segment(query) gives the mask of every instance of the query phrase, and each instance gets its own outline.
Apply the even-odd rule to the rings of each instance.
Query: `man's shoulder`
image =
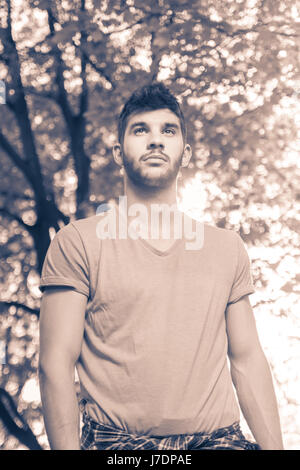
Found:
[[[194,217],[185,213],[183,217],[188,218],[194,229],[196,225],[201,226],[204,232],[204,235],[208,236],[210,239],[218,241],[218,242],[223,241],[228,241],[232,243],[236,239],[237,234],[234,230],[216,226],[210,223],[202,221],[201,219],[197,219]]]
[[[103,213],[99,214],[98,214],[79,219],[78,219],[71,221],[69,225],[71,225],[77,230],[80,232],[88,232],[93,231],[96,227],[103,214]]]
[[[72,239],[75,244],[76,240],[80,240],[84,244],[91,242],[99,242],[97,235],[97,224],[101,218],[101,214],[97,215],[94,215],[79,219],[72,220],[66,225],[60,229],[57,235],[60,239]]]
[[[203,251],[210,253],[215,253],[217,257],[220,254],[224,254],[227,252],[232,254],[237,251],[238,242],[237,244],[238,233],[233,230],[217,226],[194,217],[185,213],[184,216],[184,220],[185,224],[184,231],[190,233],[191,232],[199,238],[200,237],[202,241],[200,250],[198,251],[203,253]]]
[[[205,233],[211,237],[215,238],[216,240],[221,241],[219,240],[227,241],[227,240],[231,242],[234,240],[238,233],[231,229],[228,229],[207,223],[203,223],[204,227]]]
[[[238,246],[238,238],[239,236],[237,232],[231,229],[216,226],[209,223],[204,223],[204,227],[203,236],[204,242],[203,246],[206,253],[213,257],[221,262],[222,259],[229,267],[231,259],[237,261],[239,247]]]

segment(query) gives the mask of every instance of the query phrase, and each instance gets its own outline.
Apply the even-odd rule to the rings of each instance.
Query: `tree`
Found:
[[[17,386],[10,392],[16,397],[36,369],[36,350],[26,360],[26,374],[11,361],[14,356],[9,347],[14,341],[16,329],[27,330],[36,324],[39,307],[38,281],[46,251],[52,235],[71,219],[93,214],[98,205],[117,197],[122,191],[120,175],[110,156],[110,147],[116,141],[115,122],[123,102],[138,85],[162,79],[180,99],[189,125],[189,139],[195,152],[190,167],[186,172],[181,194],[198,181],[205,187],[206,206],[195,204],[207,219],[220,226],[239,230],[245,241],[253,249],[262,243],[274,251],[280,245],[281,251],[274,262],[266,260],[272,273],[293,245],[297,261],[299,191],[296,142],[299,129],[295,120],[299,109],[295,103],[299,88],[297,80],[299,24],[297,8],[292,1],[250,0],[235,1],[159,0],[88,0],[67,1],[29,0],[21,3],[11,0],[1,0],[0,77],[6,84],[6,105],[1,105],[0,126],[0,156],[2,169],[0,210],[2,229],[0,250],[4,262],[0,272],[3,286],[2,307],[2,336],[8,346],[8,365],[3,367],[3,387],[6,391],[13,375]],[[268,283],[267,265],[254,257],[255,282],[263,289]],[[299,275],[295,267],[285,292],[293,295]],[[279,238],[282,227],[286,229],[286,241]],[[24,341],[24,349],[32,337],[30,332]],[[25,349],[21,354],[21,363],[26,357]]]

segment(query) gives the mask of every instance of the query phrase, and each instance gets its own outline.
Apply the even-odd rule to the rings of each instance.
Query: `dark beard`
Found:
[[[141,168],[135,165],[127,159],[126,155],[123,152],[123,160],[124,168],[129,179],[135,186],[145,189],[150,188],[164,189],[169,187],[173,184],[176,179],[181,165],[182,157],[176,161],[172,167],[169,167],[167,171],[157,177],[152,177],[148,176],[141,171]]]

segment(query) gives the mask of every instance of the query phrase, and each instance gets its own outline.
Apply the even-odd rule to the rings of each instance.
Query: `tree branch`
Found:
[[[225,21],[220,22],[212,20],[208,17],[200,13],[199,12],[194,20],[195,24],[199,18],[202,23],[210,27],[215,29],[221,33],[231,37],[237,36],[254,32],[259,32],[259,27],[265,27],[272,26],[271,23],[264,23],[260,20],[258,20],[255,26],[251,28],[242,28],[234,29],[234,27]],[[272,34],[280,35],[288,37],[299,37],[299,34],[293,33],[286,33],[278,31],[268,31]],[[285,25],[288,26],[290,25]]]
[[[49,92],[41,91],[36,90],[33,86],[25,86],[24,89],[25,93],[31,94],[42,98],[52,100],[56,102],[57,100],[57,98],[54,93]]]
[[[110,76],[108,76],[106,69],[102,67],[100,67],[92,61],[90,57],[83,51],[83,54],[85,59],[99,75],[103,76],[108,83],[112,86],[112,90],[113,89],[117,88]],[[78,47],[77,45],[76,47]]]
[[[111,33],[107,33],[107,35],[117,34],[118,33],[126,31],[133,28],[135,26],[140,25],[138,24],[143,24],[145,21],[146,20],[156,15],[149,15],[146,17],[140,18],[140,19],[128,26],[120,28],[110,32]]]
[[[5,191],[1,190],[3,191],[0,191],[0,197],[9,197],[14,199],[18,199],[30,201],[33,201],[33,197],[32,197],[28,195],[15,193],[16,192]]]
[[[32,431],[26,421],[23,417],[18,411],[13,399],[5,389],[0,388],[0,417],[8,431],[10,433],[16,437],[17,439],[31,450],[42,450],[42,448],[38,442]]]
[[[21,225],[30,233],[33,227],[27,224],[18,216],[12,213],[5,208],[4,207],[0,207],[0,213],[2,213],[10,218],[14,219],[15,220]]]
[[[82,46],[81,49],[81,72],[80,74],[82,82],[82,88],[80,97],[79,102],[79,115],[83,116],[86,111],[87,111],[88,107],[88,88],[86,78],[86,61],[87,63],[85,56],[82,51]],[[80,32],[81,36],[81,45],[82,45],[86,44],[87,39],[87,35],[85,31],[81,30]],[[81,11],[83,12],[85,9],[85,0],[81,0]]]
[[[31,185],[33,188],[34,186],[34,182],[27,162],[23,159],[22,159],[18,153],[12,145],[8,140],[2,133],[0,130],[0,145],[2,148],[7,154],[15,164],[24,174]]]
[[[153,44],[155,39],[155,32],[151,32],[151,52],[152,50],[151,58],[152,60],[151,65],[151,69],[150,73],[151,77],[151,82],[156,80],[159,70],[159,65],[161,58],[162,52],[157,49]]]
[[[70,128],[72,125],[73,114],[69,103],[67,97],[67,95],[64,84],[63,69],[63,64],[60,51],[57,46],[53,46],[53,50],[57,65],[56,76],[56,82],[58,87],[58,91],[57,102],[60,106],[62,112],[65,118],[68,127]],[[50,37],[53,37],[55,34],[55,30],[54,25],[55,19],[51,9],[47,9],[48,19],[48,23],[50,31]]]
[[[39,309],[35,309],[21,303],[14,301],[0,301],[0,306],[3,306],[8,308],[13,306],[17,308],[20,308],[29,313],[38,317],[39,317]]]
[[[24,159],[18,158],[18,154],[4,137],[2,133],[1,138],[1,144],[5,149],[8,154],[19,168],[24,174],[34,190],[35,198],[38,208],[42,207],[42,203],[46,198],[46,193],[43,181],[43,177],[40,164],[38,157],[28,109],[23,86],[21,74],[21,66],[17,47],[12,35],[11,22],[11,7],[10,0],[6,0],[8,8],[7,26],[6,33],[6,48],[10,58],[10,73],[15,93],[12,100],[11,108],[14,113],[20,132],[20,136],[23,148],[24,155]]]

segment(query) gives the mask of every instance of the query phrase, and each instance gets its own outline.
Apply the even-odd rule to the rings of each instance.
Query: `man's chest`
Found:
[[[187,304],[189,302],[198,303],[203,296],[212,295],[223,291],[225,296],[230,289],[232,282],[232,276],[230,270],[220,262],[216,253],[202,254],[198,252],[185,252],[184,245],[177,240],[139,240],[128,245],[127,243],[108,247],[102,251],[98,275],[98,284],[96,288],[97,302],[105,304],[110,307],[119,309],[125,305],[128,311],[138,302],[151,304],[154,308],[157,303],[169,304],[174,300]]]

